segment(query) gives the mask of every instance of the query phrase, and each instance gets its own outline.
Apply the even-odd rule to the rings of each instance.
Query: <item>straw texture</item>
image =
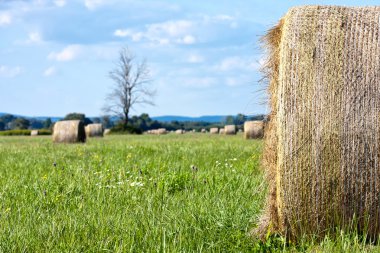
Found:
[[[177,134],[184,134],[184,130],[180,129],[179,129],[174,132]]]
[[[38,136],[39,132],[38,130],[32,130],[31,132],[31,136]]]
[[[351,223],[360,231],[367,232],[372,237],[377,237],[380,231],[380,33],[380,7],[353,8],[329,6],[305,6],[290,9],[284,18],[263,39],[268,50],[268,59],[264,73],[269,79],[269,87],[271,110],[270,120],[265,132],[265,143],[263,162],[269,182],[269,194],[266,211],[257,232],[262,235],[269,230],[285,234],[292,238],[297,238],[303,235],[322,235],[337,228],[348,229]]]
[[[224,129],[224,134],[227,135],[235,135],[236,133],[236,126],[234,125],[226,125]]]
[[[210,134],[218,134],[219,133],[219,129],[217,128],[210,128]]]
[[[246,121],[244,124],[244,138],[247,139],[251,139],[262,138],[264,134],[264,122],[262,121]]]
[[[86,136],[83,122],[79,120],[68,120],[66,121],[60,121],[55,123],[54,125],[53,134],[52,139],[53,137],[53,142],[58,143],[68,143],[85,142],[86,138]]]
[[[90,124],[85,127],[86,137],[103,137],[103,128],[102,124],[98,123],[93,123],[95,124]]]

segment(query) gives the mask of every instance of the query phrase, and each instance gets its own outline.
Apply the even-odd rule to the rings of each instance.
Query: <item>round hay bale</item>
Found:
[[[38,130],[32,130],[31,132],[31,136],[38,136],[39,132]]]
[[[86,136],[83,122],[79,120],[69,120],[65,121],[59,121],[54,124],[53,133],[53,137],[52,135],[53,142],[58,143],[70,143],[85,142],[86,140]]]
[[[224,129],[224,134],[227,135],[235,135],[236,133],[236,126],[234,125],[226,125]]]
[[[202,130],[201,128],[201,133],[206,133],[207,131],[207,130],[203,128]]]
[[[226,132],[225,131],[224,128],[220,128],[219,130],[219,134],[222,135]]]
[[[284,18],[264,38],[269,54],[265,73],[269,79],[269,88],[271,111],[270,120],[265,130],[265,143],[263,157],[263,166],[266,170],[269,186],[269,193],[266,211],[256,232],[265,237],[268,232],[279,233],[295,239],[306,235],[323,237],[326,233],[330,234],[342,229],[347,232],[352,229],[363,233],[371,238],[378,238],[380,231],[380,119],[379,115],[380,109],[380,32],[380,7],[370,7],[303,6],[290,9]]]
[[[181,129],[179,129],[174,132],[177,134],[182,134],[185,132]]]
[[[244,138],[247,139],[251,139],[262,138],[264,134],[264,122],[262,121],[246,121],[244,124]]]
[[[165,128],[162,128],[154,130],[153,134],[160,135],[167,134],[167,130]]]
[[[86,126],[85,127],[86,137],[103,137],[103,128],[102,124],[98,123],[94,124],[89,124]]]
[[[104,131],[104,135],[106,135],[110,134],[111,130],[112,129],[105,129]]]
[[[219,130],[218,128],[210,128],[210,134],[218,134]]]

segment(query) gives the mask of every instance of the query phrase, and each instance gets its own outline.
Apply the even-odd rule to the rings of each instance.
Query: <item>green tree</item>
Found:
[[[29,125],[30,125],[30,121],[24,118],[18,118],[14,119],[11,123],[11,128],[14,129],[28,129]]]
[[[114,124],[113,123],[110,116],[108,115],[104,115],[103,117],[102,115],[101,122],[102,123],[104,128],[112,128]]]
[[[85,114],[79,113],[70,113],[66,115],[63,120],[79,120],[83,122],[85,126],[86,125],[93,123],[90,119],[85,117]]]
[[[230,115],[225,118],[225,123],[226,125],[230,125],[235,124],[235,121],[233,116]]]
[[[30,124],[30,128],[33,129],[39,129],[43,128],[43,123],[42,121],[35,118],[31,118],[30,120],[29,118]]]
[[[52,126],[52,122],[51,118],[47,118],[43,123],[43,128],[48,129],[50,129]]]
[[[16,117],[10,114],[6,114],[0,117],[0,121],[2,121],[6,126],[9,122],[10,124],[15,118],[16,120]]]
[[[98,117],[94,117],[91,119],[93,123],[101,123],[101,119]]]
[[[244,124],[244,121],[245,123],[247,117],[243,114],[240,113],[236,115],[235,120],[235,125],[240,125]]]

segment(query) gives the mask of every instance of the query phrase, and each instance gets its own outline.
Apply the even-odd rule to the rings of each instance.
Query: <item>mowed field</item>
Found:
[[[378,248],[362,242],[359,236],[341,234],[337,239],[331,240],[327,238],[321,242],[306,241],[297,244],[287,243],[281,237],[269,237],[265,244],[248,236],[249,232],[254,226],[264,207],[267,189],[260,163],[263,144],[261,140],[244,140],[242,136],[218,136],[220,135],[196,134],[152,136],[111,136],[89,139],[86,144],[53,144],[50,137],[0,137],[0,252],[255,252],[302,251],[321,252],[370,251],[377,252]]]

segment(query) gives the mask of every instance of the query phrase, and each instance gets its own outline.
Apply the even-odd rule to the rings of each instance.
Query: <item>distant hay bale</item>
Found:
[[[224,134],[227,135],[235,135],[236,133],[236,126],[234,125],[226,125],[224,129]]]
[[[220,136],[221,135],[225,133],[225,132],[224,128],[220,128],[219,131]]]
[[[264,122],[262,121],[246,121],[244,124],[244,138],[247,139],[253,139],[262,138],[264,134]]]
[[[105,129],[104,131],[104,135],[106,135],[110,134],[111,130],[112,129]]]
[[[268,76],[271,111],[270,120],[266,128],[263,161],[269,183],[269,193],[266,211],[256,232],[261,236],[270,233],[280,233],[296,239],[306,235],[322,236],[336,231],[354,229],[364,233],[371,238],[378,238],[380,231],[380,113],[380,7],[303,6],[290,9],[284,18],[264,38],[269,54],[264,75]]]
[[[38,130],[32,130],[31,132],[31,136],[38,136],[39,132]]]
[[[167,134],[167,130],[165,128],[161,128],[159,129],[151,130],[151,133],[156,135],[160,135]]]
[[[85,127],[86,137],[103,137],[103,128],[102,124],[98,123],[94,124],[89,124]]]
[[[206,133],[207,131],[207,130],[203,128],[202,130],[201,128],[201,133]]]
[[[210,128],[210,134],[218,134],[219,130],[218,128]]]
[[[180,129],[179,129],[174,132],[177,134],[183,134],[184,132],[184,130]]]
[[[52,138],[54,143],[70,143],[85,142],[86,138],[86,136],[83,122],[79,120],[69,120],[65,121],[59,121],[54,124],[53,134]]]

